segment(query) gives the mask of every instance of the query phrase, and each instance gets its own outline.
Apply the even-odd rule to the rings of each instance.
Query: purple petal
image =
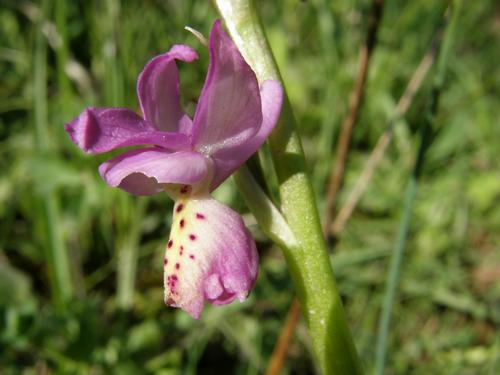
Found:
[[[176,132],[182,129],[190,129],[191,120],[181,109],[179,96],[179,75],[175,60],[180,60],[186,62],[190,62],[198,58],[197,53],[191,47],[184,45],[174,45],[169,52],[158,56],[154,58],[147,64],[138,78],[137,89],[137,93],[144,118],[156,126],[159,130]]]
[[[131,110],[118,108],[86,108],[76,119],[65,125],[65,129],[74,143],[86,152],[91,154],[107,152],[116,148],[121,147],[137,145],[154,145],[175,150],[189,148],[189,141],[186,135],[177,133],[171,133],[158,131],[148,122],[144,120]]]
[[[258,268],[258,255],[255,244],[239,214],[210,197],[200,199],[184,199],[176,202],[171,233],[164,260],[165,303],[171,306],[182,308],[197,320],[200,316],[205,301],[215,305],[227,304],[237,298],[241,301],[245,300],[256,279]]]
[[[257,132],[262,121],[262,115],[258,83],[255,74],[244,60],[235,45],[226,33],[222,29],[220,21],[216,21],[212,29],[209,42],[210,62],[207,76],[194,117],[192,134],[194,147],[205,154],[209,155],[224,147],[242,144]]]
[[[128,192],[135,195],[149,195],[157,193],[163,190],[162,184],[182,184],[191,185],[200,181],[207,176],[210,161],[205,157],[197,152],[185,151],[181,151],[173,153],[157,148],[148,148],[128,151],[100,165],[99,170],[100,174],[107,184],[114,187],[119,187]]]
[[[253,137],[243,144],[225,148],[219,151],[215,152],[212,156],[215,168],[214,176],[211,185],[210,191],[215,189],[247,160],[259,149],[271,132],[278,121],[283,99],[283,90],[280,83],[274,80],[263,81],[260,94],[262,102],[262,122],[258,131]]]

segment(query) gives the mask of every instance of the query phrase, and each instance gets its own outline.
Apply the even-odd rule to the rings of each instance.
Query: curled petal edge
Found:
[[[186,45],[174,45],[167,53],[157,56],[147,63],[143,70],[138,77],[137,86],[137,93],[141,110],[145,119],[151,122],[158,130],[174,132],[182,131],[188,133],[191,129],[191,120],[182,110],[180,103],[180,86],[179,75],[175,60],[179,60],[185,62],[192,62],[198,58],[196,51],[192,48]]]
[[[182,184],[191,185],[199,183],[206,178],[210,168],[210,161],[205,157],[198,153],[190,151],[169,152],[163,149],[157,148],[148,148],[128,151],[100,165],[99,172],[106,183],[111,186],[120,188],[134,195],[151,195],[163,191],[166,184]]]

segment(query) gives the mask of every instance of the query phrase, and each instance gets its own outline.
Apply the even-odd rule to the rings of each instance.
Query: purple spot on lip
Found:
[[[193,241],[196,240],[197,237],[195,236],[197,235],[191,234],[189,235],[189,239]]]
[[[180,269],[180,265],[181,264],[177,263],[176,262],[175,267],[177,270]]]
[[[168,264],[168,259],[166,258],[165,257],[163,262],[165,266],[166,265]]]
[[[188,185],[184,185],[180,190],[180,193],[184,194],[188,192],[189,187]]]
[[[192,253],[191,255],[190,253],[189,258],[194,260],[195,258],[195,257]]]
[[[176,209],[176,211],[177,213],[181,212],[184,207],[184,206],[182,203],[178,205]]]
[[[170,248],[173,246],[173,241],[171,240],[169,240],[167,244],[167,247]]]
[[[180,222],[180,227],[183,228],[185,224],[185,220],[183,219],[181,219]]]
[[[203,214],[199,213],[197,213],[196,216],[197,219],[205,219],[205,216]]]
[[[177,290],[176,292],[177,279],[178,279],[176,275],[174,274],[167,276],[167,285],[169,288],[171,296],[172,295],[178,295]]]

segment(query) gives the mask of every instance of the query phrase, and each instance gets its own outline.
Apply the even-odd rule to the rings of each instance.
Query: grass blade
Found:
[[[404,208],[397,239],[393,251],[379,323],[379,330],[377,338],[375,366],[375,375],[382,375],[384,372],[387,354],[387,340],[391,321],[392,311],[397,290],[400,280],[401,269],[403,262],[404,252],[409,234],[412,214],[418,186],[418,181],[422,168],[426,151],[430,145],[430,138],[433,128],[434,120],[437,114],[439,97],[443,88],[445,69],[453,37],[461,2],[460,0],[455,0],[451,8],[452,14],[451,21],[446,29],[442,47],[439,53],[437,69],[434,83],[428,108],[428,113],[424,121],[421,132],[421,142],[418,153],[405,195]],[[450,12],[449,8],[446,12]]]
[[[70,265],[61,230],[58,198],[55,191],[50,191],[45,193],[40,202],[41,217],[46,235],[46,242],[45,246],[49,277],[53,296],[58,306],[63,308],[73,294],[73,288]],[[37,158],[44,158],[50,151],[47,121],[47,47],[42,28],[48,13],[49,0],[44,0],[42,4],[42,13],[36,26],[36,36],[34,54],[34,107],[35,143]]]

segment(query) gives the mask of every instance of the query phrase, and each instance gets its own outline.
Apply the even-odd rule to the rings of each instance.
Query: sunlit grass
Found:
[[[0,330],[0,373],[49,369],[64,373],[222,373],[255,374],[264,370],[293,295],[291,284],[281,253],[269,244],[255,226],[262,266],[257,285],[247,303],[207,309],[199,322],[163,305],[161,260],[170,225],[171,203],[167,197],[136,198],[106,187],[97,174],[97,165],[108,157],[88,158],[70,143],[62,127],[86,106],[118,106],[138,109],[134,83],[144,64],[153,56],[166,51],[174,43],[188,43],[200,51],[200,61],[180,67],[185,108],[192,111],[205,74],[207,57],[200,43],[184,29],[187,24],[206,34],[217,14],[206,1],[47,1],[47,18],[42,21],[41,41],[36,37],[41,13],[40,2],[6,2],[0,9]],[[497,21],[493,15],[497,6],[491,1],[469,2],[459,25],[436,121],[436,137],[427,155],[409,234],[402,279],[388,339],[388,367],[391,373],[493,373],[499,362],[498,351],[500,242],[499,179],[500,119]],[[358,51],[364,37],[369,1],[285,1],[277,2],[258,1],[265,26],[292,101],[321,208],[338,127],[346,112],[347,98],[355,78]],[[377,325],[390,254],[398,230],[404,190],[419,145],[418,131],[430,93],[431,80],[423,85],[405,119],[397,123],[393,141],[359,206],[332,250],[332,260],[357,346],[367,370],[373,370]],[[354,136],[341,202],[347,197],[377,139],[384,130],[406,84],[429,45],[442,9],[433,2],[387,2],[366,88],[365,100]],[[309,339],[303,326],[299,326],[286,365],[285,373],[312,373]],[[217,196],[243,212],[247,211],[233,184],[228,182]],[[68,299],[63,312],[55,302],[61,293]],[[41,138],[51,153],[42,155],[37,144]],[[62,289],[71,287],[71,292],[60,292],[52,280],[59,278]],[[50,267],[61,267],[59,277]],[[47,53],[39,53],[42,42]]]

